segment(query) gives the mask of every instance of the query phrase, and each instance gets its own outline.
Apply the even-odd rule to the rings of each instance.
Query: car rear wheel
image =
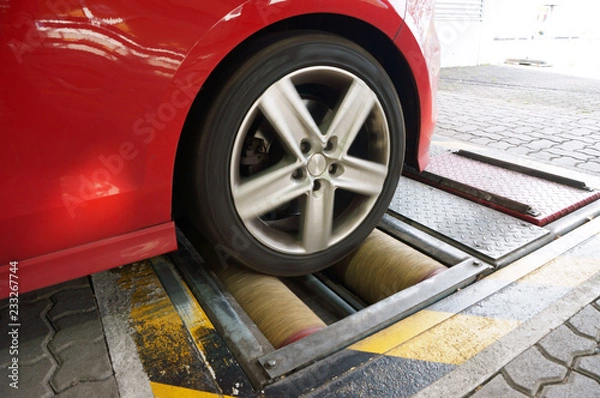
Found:
[[[306,33],[281,36],[246,60],[220,90],[198,132],[200,138],[195,147],[195,161],[191,171],[194,196],[189,210],[201,231],[220,251],[259,271],[282,276],[300,275],[321,270],[350,252],[370,233],[385,212],[398,182],[404,155],[404,123],[400,104],[392,83],[385,71],[369,53],[348,40],[329,34]]]

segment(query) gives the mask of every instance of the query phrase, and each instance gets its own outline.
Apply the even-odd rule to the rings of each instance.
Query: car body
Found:
[[[406,120],[406,162],[420,169],[428,162],[428,150],[435,120],[434,100],[439,66],[439,47],[433,26],[433,5],[431,0],[303,0],[265,0],[197,2],[186,0],[131,2],[83,0],[49,0],[44,2],[4,0],[0,2],[0,119],[2,147],[0,174],[0,253],[1,297],[8,297],[10,262],[18,262],[19,292],[28,291],[175,250],[177,245],[173,217],[173,204],[176,157],[184,124],[199,97],[211,98],[204,84],[213,76],[227,56],[255,37],[289,29],[331,32],[356,42],[379,59],[396,86]]]

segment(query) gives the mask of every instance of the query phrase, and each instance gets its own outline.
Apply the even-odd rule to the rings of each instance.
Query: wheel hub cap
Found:
[[[324,173],[325,169],[326,169],[327,163],[324,155],[317,153],[312,156],[309,161],[307,167],[309,173],[313,176],[317,177]]]

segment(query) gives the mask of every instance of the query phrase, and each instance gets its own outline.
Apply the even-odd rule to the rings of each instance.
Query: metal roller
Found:
[[[405,244],[378,230],[374,230],[357,250],[332,267],[331,271],[342,283],[366,302],[372,304],[444,271],[447,267]]]
[[[232,266],[218,272],[218,276],[230,292],[239,303],[265,336],[275,348],[279,348],[298,340],[326,327],[325,323],[285,285],[277,278],[252,271],[242,267]]]

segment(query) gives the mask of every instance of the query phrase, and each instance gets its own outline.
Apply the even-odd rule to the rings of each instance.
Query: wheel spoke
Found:
[[[264,173],[257,175],[235,187],[233,193],[236,206],[239,215],[245,222],[260,216],[272,210],[311,190],[311,182],[307,179],[299,181],[292,178],[291,176],[294,171],[300,167],[298,163],[289,165],[285,165],[273,170],[269,169]]]
[[[387,166],[374,162],[354,157],[346,157],[341,163],[343,170],[342,174],[334,179],[336,187],[345,190],[368,196],[375,196],[379,195],[384,185],[387,174]]]
[[[390,138],[385,113],[379,98],[377,86],[372,87],[352,72],[340,67],[323,65],[296,69],[272,84],[258,97],[238,131],[234,144],[234,155],[231,161],[231,178],[230,185],[236,212],[249,232],[268,249],[290,255],[323,253],[351,236],[373,212],[373,208],[387,181],[389,158],[393,155],[390,150]],[[252,155],[252,149],[259,153],[256,157],[260,167],[244,167],[251,162],[245,158]],[[254,147],[248,148],[248,141],[253,145],[261,139],[266,144],[256,151]],[[354,153],[354,147],[364,139],[365,151]],[[310,90],[310,97],[304,97],[304,87]],[[273,165],[260,171],[264,165]],[[265,122],[271,126],[265,129]]]
[[[338,138],[338,156],[345,154],[351,146],[374,106],[376,100],[375,95],[367,85],[363,82],[358,80],[354,80],[341,103],[326,134],[326,140],[336,135]]]
[[[319,191],[311,193],[306,198],[305,210],[302,214],[301,227],[301,233],[302,243],[307,253],[311,253],[322,250],[328,247],[332,232],[332,228],[334,209],[334,198],[335,194],[334,187],[328,182],[324,181]]]
[[[288,148],[298,159],[302,158],[302,152],[300,148],[300,144],[302,140],[316,139],[320,140],[324,139],[320,133],[319,129],[290,79],[286,78],[272,85],[263,95],[260,100],[260,109],[276,131],[279,137]]]

